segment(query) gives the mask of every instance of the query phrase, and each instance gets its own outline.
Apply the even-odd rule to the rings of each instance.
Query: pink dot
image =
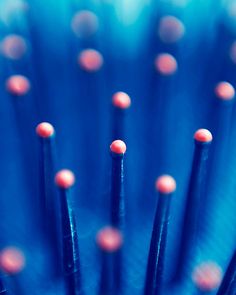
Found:
[[[122,92],[118,92],[114,94],[112,98],[112,102],[114,106],[118,108],[125,109],[129,108],[131,104],[131,100],[129,96],[126,93]]]
[[[117,229],[108,226],[106,227],[105,227],[98,232],[96,239],[98,246],[103,250],[107,252],[114,252],[118,250],[121,246],[123,243],[123,238],[120,231]]]
[[[26,95],[30,89],[30,84],[29,80],[25,77],[21,75],[12,75],[6,82],[6,87],[9,92],[14,95],[21,96]]]
[[[156,188],[160,193],[165,194],[169,194],[175,191],[176,189],[176,182],[174,178],[172,176],[168,175],[161,175],[156,181],[156,185],[155,183]]]
[[[77,12],[74,16],[71,22],[71,26],[74,33],[79,37],[88,37],[95,33],[98,29],[98,19],[96,15],[92,12],[87,10],[84,10]]]
[[[23,253],[18,249],[14,247],[7,247],[0,252],[0,266],[4,272],[11,274],[14,274],[19,272],[24,268],[25,264],[25,258]]]
[[[3,40],[1,45],[1,49],[4,56],[11,59],[15,59],[16,60],[21,58],[25,53],[27,49],[27,46],[25,41],[21,36],[15,35],[7,35]]]
[[[230,83],[226,82],[221,82],[219,83],[218,83],[215,89],[216,96],[220,99],[225,100],[229,100],[233,99],[235,95],[235,91],[233,86]]]
[[[93,49],[86,49],[81,52],[78,57],[78,62],[83,69],[89,72],[94,72],[99,71],[103,64],[103,58],[101,54],[97,51]]]
[[[63,169],[58,172],[55,177],[55,182],[60,188],[67,189],[71,187],[75,182],[75,177],[72,171],[71,171],[67,169]]]
[[[158,29],[158,33],[161,40],[166,43],[172,43],[177,41],[182,38],[185,32],[185,28],[182,22],[177,18],[173,16],[165,16],[161,18]]]
[[[44,138],[48,138],[52,136],[53,134],[54,136],[54,128],[51,124],[46,122],[41,122],[43,123],[38,124],[36,128],[36,132],[38,135],[39,136]]]
[[[196,131],[194,135],[194,139],[200,142],[206,142],[204,143],[211,142],[213,138],[211,132],[209,130],[205,129],[200,129]]]
[[[126,144],[121,140],[115,140],[115,142],[114,140],[110,146],[111,153],[112,152],[116,154],[124,154],[126,151]]]
[[[207,291],[211,291],[215,289],[220,285],[222,278],[222,271],[221,269],[216,263],[212,262],[206,262],[201,264],[195,268],[192,275],[192,279],[193,281],[200,290]]]
[[[172,55],[165,53],[158,55],[155,60],[155,66],[157,71],[163,75],[171,75],[175,73],[177,69],[177,64],[176,60]]]

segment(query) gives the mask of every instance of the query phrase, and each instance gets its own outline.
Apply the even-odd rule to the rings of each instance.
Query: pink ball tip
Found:
[[[17,60],[21,58],[25,53],[27,49],[27,46],[25,41],[21,36],[15,35],[7,35],[3,40],[1,46],[1,50],[4,56],[10,59]]]
[[[38,135],[39,136],[43,138],[48,138],[54,135],[54,128],[50,123],[46,122],[41,122],[43,123],[38,124],[36,128],[36,132]]]
[[[86,71],[90,72],[94,72],[99,71],[103,64],[103,58],[101,54],[97,51],[93,49],[86,49],[81,52],[78,57],[78,62],[82,68]]]
[[[3,271],[10,274],[14,274],[19,272],[24,268],[25,264],[25,258],[23,253],[18,249],[14,247],[7,247],[0,252],[0,266]]]
[[[71,22],[71,26],[74,33],[79,37],[88,37],[95,33],[98,29],[98,19],[96,15],[92,12],[88,10],[81,10],[75,14]]]
[[[123,238],[121,232],[117,229],[108,226],[106,227],[105,227],[98,232],[96,239],[98,246],[103,250],[107,252],[114,252],[116,251],[122,246],[123,242]]]
[[[176,182],[174,178],[172,176],[168,175],[161,175],[156,181],[156,188],[160,193],[165,194],[169,194],[175,191],[176,189]]]
[[[194,139],[200,142],[206,142],[204,143],[211,142],[213,138],[211,132],[209,130],[205,129],[200,129],[196,131],[194,135]]]
[[[30,89],[30,84],[29,80],[25,77],[21,75],[12,75],[6,82],[6,87],[9,92],[14,95],[21,96],[27,94]]]
[[[129,108],[131,104],[131,100],[129,96],[126,93],[122,92],[118,92],[114,94],[112,98],[112,102],[114,106],[121,109],[125,109]]]
[[[71,187],[75,182],[75,177],[72,171],[71,171],[67,169],[63,169],[58,172],[57,173],[55,177],[55,182],[59,188],[67,189]]]
[[[158,29],[158,33],[161,40],[166,43],[172,43],[177,41],[182,38],[185,32],[185,28],[182,22],[177,18],[173,16],[168,15],[161,18],[160,23]]]
[[[111,153],[112,152],[116,154],[124,154],[126,151],[126,144],[121,140],[115,140],[115,142],[114,140],[110,146]]]
[[[177,62],[175,58],[172,55],[165,53],[158,55],[155,60],[155,66],[157,71],[163,75],[167,75],[165,76],[171,75],[175,73],[177,69]]]
[[[215,89],[216,96],[220,99],[225,100],[230,100],[234,98],[235,94],[235,90],[233,86],[230,83],[226,82],[221,82],[219,83],[218,83]]]
[[[212,262],[206,262],[201,264],[195,268],[192,275],[192,279],[193,281],[200,290],[205,291],[211,291],[215,289],[220,285],[222,278],[222,271],[221,269],[216,263]]]

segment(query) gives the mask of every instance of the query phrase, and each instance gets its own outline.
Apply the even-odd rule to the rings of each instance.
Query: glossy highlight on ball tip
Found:
[[[63,169],[58,172],[57,173],[55,177],[55,182],[57,186],[63,189],[67,189],[74,185],[75,181],[75,177],[73,172],[71,170],[65,169]]]
[[[38,136],[44,138],[48,138],[54,135],[54,128],[50,123],[46,122],[41,122],[43,123],[38,124],[36,128],[36,132]]]
[[[196,131],[194,135],[194,139],[198,142],[207,143],[212,141],[213,137],[211,133],[208,129],[200,129]]]
[[[114,106],[121,109],[125,109],[129,108],[131,104],[131,100],[129,96],[129,95],[124,92],[118,92],[114,94],[112,98],[112,102]]]
[[[114,140],[110,146],[111,153],[112,152],[116,154],[124,154],[126,151],[126,144],[121,140],[115,140],[115,142]]]
[[[173,193],[176,189],[176,182],[174,178],[172,176],[168,175],[162,175],[157,179],[155,184],[157,191],[158,191],[163,194],[168,194]]]

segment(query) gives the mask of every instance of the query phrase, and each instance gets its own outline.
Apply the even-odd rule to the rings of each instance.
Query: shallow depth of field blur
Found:
[[[76,216],[78,230],[82,277],[85,294],[98,294],[101,264],[95,240],[97,231],[109,222],[111,158],[109,148],[113,135],[114,115],[111,96],[118,91],[126,92],[131,97],[131,107],[125,112],[124,129],[124,140],[127,146],[125,158],[125,186],[126,222],[124,252],[124,269],[123,294],[143,294],[148,252],[157,197],[154,184],[157,177],[162,174],[170,174],[176,179],[177,189],[172,199],[165,268],[166,294],[194,294],[196,288],[191,269],[186,273],[182,284],[175,286],[171,284],[176,268],[181,231],[194,149],[193,133],[200,128],[208,128],[213,134],[205,192],[200,204],[201,216],[198,223],[197,251],[192,259],[194,266],[209,262],[217,265],[217,271],[224,273],[236,245],[236,110],[233,99],[221,99],[217,87],[223,81],[236,87],[236,1],[206,0],[0,0],[0,181],[0,249],[15,247],[21,250],[25,258],[24,267],[15,275],[3,274],[8,289],[14,294],[64,294],[62,278],[53,276],[53,259],[41,232],[38,220],[43,218],[43,213],[39,211],[40,186],[39,139],[35,132],[36,125],[43,121],[50,122],[56,129],[56,169],[69,168],[75,173],[76,181],[71,193],[71,203]],[[21,75],[27,78],[27,91],[16,95],[10,91],[9,78],[14,75]],[[218,284],[211,294],[216,294]],[[16,90],[21,92],[21,85]]]

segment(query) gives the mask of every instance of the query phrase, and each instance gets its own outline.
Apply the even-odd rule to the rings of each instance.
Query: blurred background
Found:
[[[40,209],[40,186],[42,175],[40,169],[40,141],[35,132],[36,125],[43,121],[50,122],[56,130],[55,145],[52,150],[56,160],[51,172],[64,168],[70,169],[75,173],[76,182],[71,194],[71,206],[75,212],[78,229],[82,278],[85,294],[98,294],[101,265],[95,238],[97,231],[109,222],[111,161],[109,147],[116,136],[114,125],[122,121],[122,139],[126,142],[127,150],[125,157],[125,188],[126,220],[123,269],[124,278],[122,294],[143,294],[148,252],[157,197],[154,180],[161,174],[170,174],[176,179],[177,189],[172,199],[171,210],[165,265],[166,294],[195,294],[196,286],[192,278],[192,267],[187,271],[181,284],[171,284],[176,271],[181,232],[194,150],[193,133],[200,128],[208,128],[213,135],[204,190],[199,211],[197,250],[191,259],[194,266],[211,261],[224,273],[235,247],[236,239],[236,151],[236,111],[233,98],[236,81],[236,1],[206,0],[31,0],[26,1],[0,0],[0,7],[0,174],[0,247],[3,251],[10,246],[20,250],[25,260],[24,265],[18,274],[10,275],[3,270],[3,277],[10,294],[64,294],[61,275],[54,275],[55,256],[42,233],[40,222],[44,217]],[[131,99],[131,104],[121,119],[115,114],[112,99],[113,94],[121,91],[127,93]],[[217,285],[210,294],[216,294]]]

